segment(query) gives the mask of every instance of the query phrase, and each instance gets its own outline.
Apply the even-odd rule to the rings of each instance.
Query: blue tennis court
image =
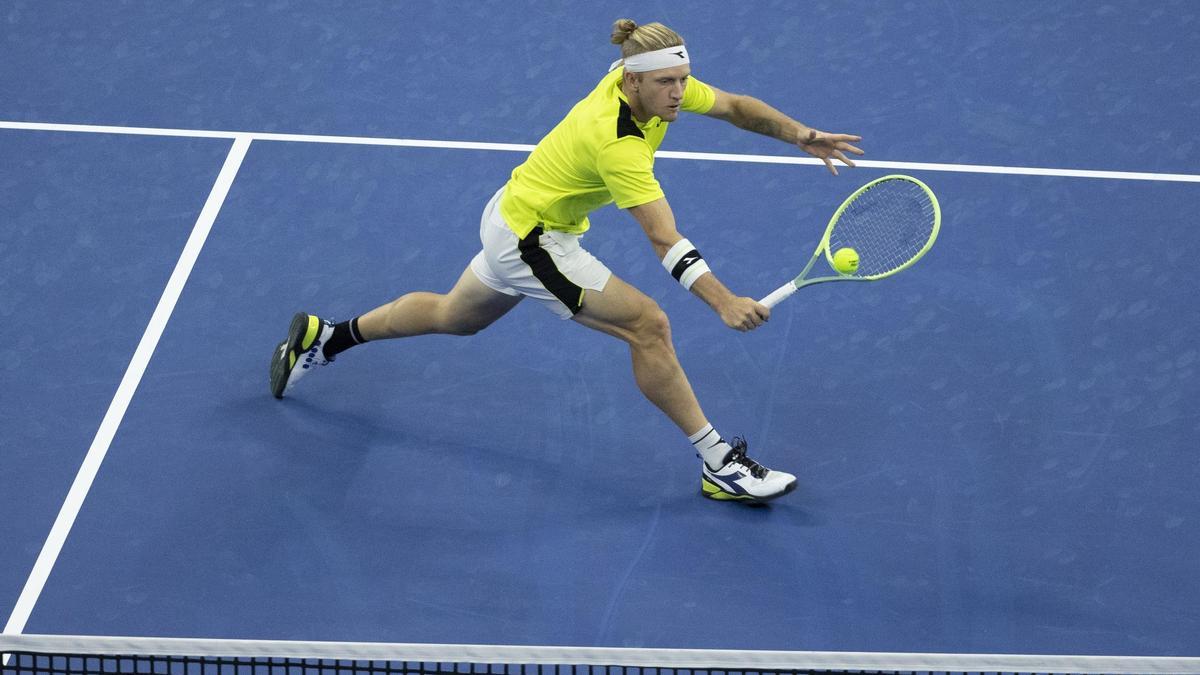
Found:
[[[1185,1],[1107,2],[741,4],[321,3],[115,5],[17,1],[1,12],[0,55],[13,74],[0,82],[0,410],[1,605],[7,633],[568,647],[897,653],[1200,657],[1200,414],[1200,236],[1195,215],[1200,207],[1200,6]],[[616,55],[607,30],[621,16],[667,23],[687,38],[695,76],[723,90],[754,95],[816,128],[863,135],[864,161],[834,177],[787,146],[696,115],[673,124],[655,168],[680,225],[734,292],[761,297],[799,271],[835,207],[860,184],[892,172],[918,176],[939,195],[944,217],[937,245],[914,269],[877,284],[829,284],[801,290],[754,333],[735,333],[666,274],[634,219],[610,206],[595,214],[586,247],[668,311],[680,359],[707,414],[724,434],[746,436],[757,459],[799,476],[797,491],[760,509],[702,499],[696,457],[673,425],[637,392],[626,346],[526,302],[479,335],[422,337],[368,345],[345,354],[278,401],[267,391],[267,361],[296,310],[349,319],[411,290],[447,291],[477,250],[480,210],[529,150],[596,82]]]

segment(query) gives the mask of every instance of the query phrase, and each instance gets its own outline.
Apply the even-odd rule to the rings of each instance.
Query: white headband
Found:
[[[626,71],[631,72],[645,72],[673,67],[691,63],[686,47],[678,46],[634,55],[614,62],[610,67],[610,71],[623,64]]]

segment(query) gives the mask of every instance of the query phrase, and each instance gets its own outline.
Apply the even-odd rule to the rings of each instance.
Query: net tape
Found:
[[[1117,674],[1186,673],[1200,674],[1200,658],[1140,656],[1066,656],[998,654],[951,654],[614,648],[237,640],[28,635],[0,635],[3,673],[213,673],[247,675],[286,673],[492,673],[606,675],[717,673],[1041,673]]]

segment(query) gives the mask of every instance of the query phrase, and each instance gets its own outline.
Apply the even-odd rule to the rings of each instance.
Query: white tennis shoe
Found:
[[[315,366],[323,366],[333,361],[324,357],[323,346],[333,334],[334,324],[316,316],[301,312],[294,315],[289,330],[288,337],[277,346],[272,358],[270,370],[270,384],[272,393],[275,398],[280,398]]]
[[[734,437],[731,444],[732,449],[725,458],[725,464],[718,470],[710,469],[706,463],[702,461],[702,494],[706,497],[717,500],[734,500],[752,503],[763,503],[791,492],[796,486],[796,477],[789,473],[767,469],[746,455],[747,445],[743,439]]]

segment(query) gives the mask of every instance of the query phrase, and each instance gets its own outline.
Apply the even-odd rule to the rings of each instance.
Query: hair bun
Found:
[[[630,19],[620,19],[613,23],[611,42],[619,45],[625,42],[638,27],[636,23]]]

